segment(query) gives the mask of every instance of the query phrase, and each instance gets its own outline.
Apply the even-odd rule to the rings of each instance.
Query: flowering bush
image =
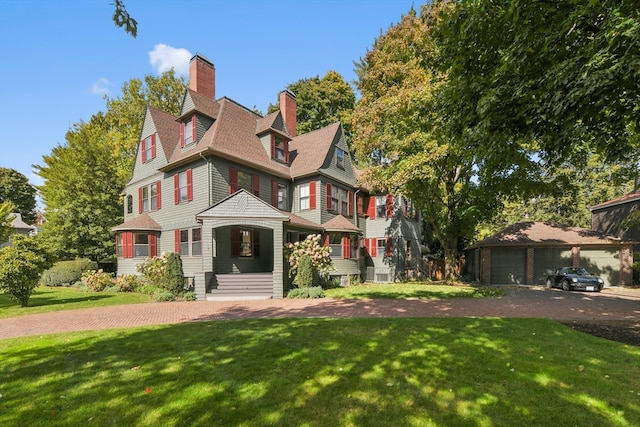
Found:
[[[313,270],[318,272],[322,276],[327,276],[330,272],[335,270],[330,256],[331,248],[320,245],[321,235],[319,234],[308,235],[305,240],[286,244],[285,247],[290,267],[289,272],[289,277],[294,277],[297,272],[300,261],[303,256],[309,256]]]
[[[170,292],[174,295],[178,295],[183,291],[184,281],[181,258],[179,254],[170,252],[165,252],[160,257],[146,258],[144,262],[136,266],[136,270],[144,275],[146,280],[149,284],[157,286]]]
[[[101,269],[97,270],[98,271],[90,270],[83,273],[81,279],[82,283],[88,288],[93,291],[101,292],[110,287],[114,285],[114,279],[112,274],[105,272]]]

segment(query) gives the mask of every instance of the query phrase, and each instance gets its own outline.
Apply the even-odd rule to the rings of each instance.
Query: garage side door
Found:
[[[491,248],[491,284],[524,284],[526,281],[526,248]]]
[[[546,277],[552,273],[558,268],[568,266],[572,266],[572,256],[571,249],[555,248],[534,248],[534,279],[536,284],[546,284]]]
[[[620,281],[620,254],[618,249],[586,249],[582,248],[580,251],[580,265],[588,270],[592,274],[600,276],[605,281],[605,287],[619,285]]]

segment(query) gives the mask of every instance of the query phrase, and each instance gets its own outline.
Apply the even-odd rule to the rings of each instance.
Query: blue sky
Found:
[[[416,9],[423,3],[410,0],[159,0],[124,0],[127,10],[138,22],[138,36],[134,39],[112,23],[113,0],[1,0],[0,5],[0,166],[16,169],[37,185],[42,182],[32,171],[32,164],[43,164],[42,156],[50,154],[55,145],[64,145],[66,133],[74,123],[86,121],[94,114],[105,109],[104,94],[114,97],[120,96],[122,84],[133,78],[142,78],[148,74],[158,74],[172,66],[186,77],[190,57],[198,52],[212,61],[216,68],[216,97],[226,96],[250,108],[256,107],[264,113],[270,103],[277,103],[277,94],[290,83],[336,70],[349,82],[355,80],[354,65],[372,46],[376,37],[398,22],[414,5]]]

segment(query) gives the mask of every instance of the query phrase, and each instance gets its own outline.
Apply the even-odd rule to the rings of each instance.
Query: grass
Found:
[[[504,291],[498,288],[482,287],[477,287],[459,284],[435,284],[432,282],[408,282],[404,283],[367,283],[345,287],[329,289],[325,290],[325,296],[329,298],[360,299],[384,298],[403,299],[413,298],[430,299],[471,298],[496,297],[505,295]]]
[[[640,425],[640,348],[582,334],[551,320],[537,319],[459,318],[366,319],[269,319],[204,322],[0,340],[0,425],[57,426],[97,425],[174,426],[364,426],[391,425],[414,426],[508,426],[535,425],[626,426]]]
[[[18,303],[5,294],[0,294],[0,318],[14,317],[22,315],[64,310],[97,307],[113,305],[130,304],[148,302],[152,300],[149,295],[134,293],[96,292],[89,292],[70,287],[50,287],[40,286],[34,290],[27,307],[20,307]]]

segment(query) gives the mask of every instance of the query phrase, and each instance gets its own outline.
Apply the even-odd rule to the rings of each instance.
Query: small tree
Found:
[[[310,287],[313,283],[313,267],[311,262],[311,258],[307,255],[303,255],[299,261],[295,279],[294,278],[294,282],[299,288],[303,288]]]
[[[165,275],[164,273],[163,287],[170,291],[174,295],[178,295],[183,292],[184,284],[184,277],[181,259],[179,254],[171,252],[166,254]]]
[[[38,285],[42,273],[53,265],[53,259],[52,252],[44,245],[42,240],[38,236],[28,237],[21,235],[17,235],[13,237],[12,245],[0,249],[0,291],[7,294],[14,299],[23,307],[27,306],[33,291]]]

